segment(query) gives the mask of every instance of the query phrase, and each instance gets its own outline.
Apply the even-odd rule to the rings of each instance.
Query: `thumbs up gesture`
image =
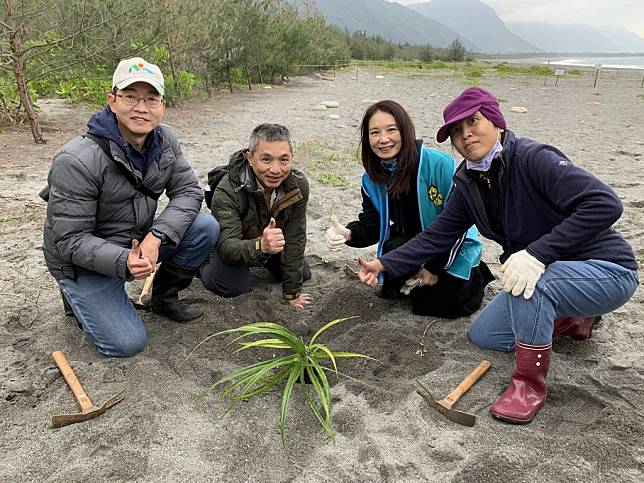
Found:
[[[282,230],[276,227],[276,222],[274,218],[271,218],[268,226],[264,230],[260,242],[260,248],[263,254],[276,254],[283,251],[285,244],[285,239]]]
[[[384,267],[381,262],[377,258],[371,261],[367,261],[360,257],[359,256],[358,262],[361,267],[357,275],[360,281],[373,288],[378,284],[378,277],[380,272],[384,271]]]
[[[330,216],[331,226],[326,232],[326,240],[328,248],[333,251],[338,250],[351,238],[351,231],[339,223],[334,213]]]

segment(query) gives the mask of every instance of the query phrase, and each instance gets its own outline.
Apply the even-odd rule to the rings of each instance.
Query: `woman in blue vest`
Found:
[[[378,257],[400,246],[431,225],[442,211],[451,189],[455,166],[453,159],[444,153],[422,146],[422,141],[415,139],[415,129],[409,114],[397,102],[385,100],[373,104],[366,112],[361,123],[361,155],[365,172],[362,178],[362,210],[357,219],[344,227],[332,216],[332,225],[327,231],[326,237],[329,248],[334,250],[345,244],[354,247],[367,247],[378,243]],[[486,266],[480,259],[483,247],[473,226],[457,240],[440,256],[424,264],[421,259],[413,270],[395,277],[382,276],[382,297],[395,298],[400,292],[409,294],[414,314],[453,318],[472,314],[481,306],[485,286],[494,278]]]

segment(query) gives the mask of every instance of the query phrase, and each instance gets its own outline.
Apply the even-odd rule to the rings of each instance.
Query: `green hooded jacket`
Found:
[[[261,253],[260,242],[264,228],[269,224],[271,217],[275,218],[277,227],[282,229],[286,244],[280,255],[283,281],[283,295],[286,300],[297,298],[300,294],[303,281],[304,254],[306,243],[306,209],[309,196],[309,187],[308,182],[303,174],[294,169],[277,190],[277,197],[270,211],[265,198],[263,188],[258,182],[244,154],[247,148],[236,152],[230,157],[228,175],[223,177],[213,193],[212,212],[219,222],[221,230],[217,246],[218,254],[222,262],[229,265],[263,266],[271,255]],[[248,203],[247,213],[241,219],[240,196],[246,196]]]

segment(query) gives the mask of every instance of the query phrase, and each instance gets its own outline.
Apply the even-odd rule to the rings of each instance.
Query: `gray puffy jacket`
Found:
[[[55,156],[48,176],[48,204],[44,230],[43,250],[48,270],[57,279],[97,273],[123,279],[128,279],[127,259],[133,239],[142,240],[152,227],[165,234],[169,245],[177,245],[200,210],[203,198],[203,191],[191,167],[182,153],[176,134],[167,126],[161,125],[161,139],[162,153],[159,159],[150,163],[142,180],[147,188],[156,193],[166,192],[169,199],[167,207],[154,219],[158,201],[135,189],[114,163],[120,163],[132,172],[131,166],[123,150],[114,142],[110,140],[110,150],[115,160],[110,159],[92,139],[80,136],[65,144]]]

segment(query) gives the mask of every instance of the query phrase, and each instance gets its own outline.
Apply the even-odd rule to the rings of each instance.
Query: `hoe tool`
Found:
[[[109,398],[100,406],[95,406],[85,392],[65,356],[62,351],[54,351],[52,356],[57,365],[74,395],[81,410],[80,413],[65,414],[53,416],[52,421],[53,428],[56,428],[79,422],[90,420],[102,414],[108,409],[124,399],[123,392],[114,395]]]
[[[426,386],[417,379],[415,387],[417,393],[423,397],[432,407],[444,415],[449,419],[459,424],[471,427],[475,425],[476,417],[473,415],[452,409],[453,405],[484,375],[491,366],[489,361],[483,360],[451,393],[441,400],[435,400]]]

